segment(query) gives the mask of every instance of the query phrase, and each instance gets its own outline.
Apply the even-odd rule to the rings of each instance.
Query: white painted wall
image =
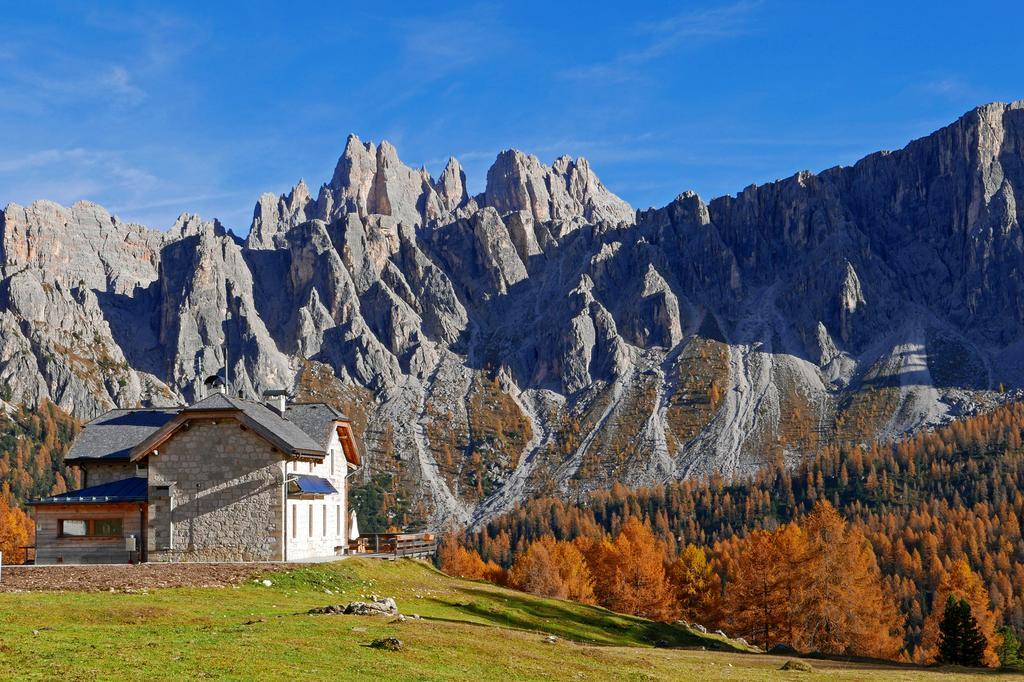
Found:
[[[312,500],[289,498],[287,502],[287,556],[289,560],[330,556],[345,552],[336,548],[347,548],[348,516],[346,481],[347,463],[337,433],[332,430],[327,456],[321,464],[291,461],[286,463],[286,475],[313,475],[330,480],[339,493]]]

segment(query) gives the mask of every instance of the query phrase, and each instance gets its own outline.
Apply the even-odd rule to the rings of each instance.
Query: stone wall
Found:
[[[231,418],[193,420],[188,429],[182,429],[159,448],[159,454],[149,457],[149,497],[151,502],[148,535],[149,561],[245,561],[280,560],[282,556],[283,453],[273,451],[269,443]]]
[[[89,487],[134,477],[136,476],[136,464],[131,462],[108,462],[99,461],[80,464],[83,472],[83,478],[82,487]]]

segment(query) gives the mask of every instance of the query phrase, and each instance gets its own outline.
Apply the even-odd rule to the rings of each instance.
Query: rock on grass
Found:
[[[799,660],[787,660],[780,668],[780,670],[787,671],[814,672],[813,667],[807,662]]]
[[[369,647],[373,648],[397,652],[402,651],[403,647],[402,641],[395,637],[386,637],[377,639],[370,643]]]

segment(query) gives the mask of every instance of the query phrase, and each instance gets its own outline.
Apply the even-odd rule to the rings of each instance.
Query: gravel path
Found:
[[[174,564],[33,566],[4,566],[0,580],[0,592],[27,591],[129,591],[144,589],[176,587],[210,587],[237,584],[271,571],[281,571],[299,566],[299,564],[271,563],[178,563]]]

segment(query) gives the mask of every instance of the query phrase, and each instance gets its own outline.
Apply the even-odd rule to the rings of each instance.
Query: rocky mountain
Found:
[[[350,139],[330,181],[314,195],[301,180],[286,196],[261,195],[246,240],[194,215],[183,215],[168,232],[123,223],[95,204],[7,206],[0,220],[0,379],[7,400],[36,403],[46,397],[85,418],[116,405],[165,404],[199,396],[203,377],[226,365],[233,389],[254,397],[267,388],[291,387],[299,399],[327,399],[347,409],[364,436],[368,475],[391,471],[394,491],[413,514],[436,525],[477,521],[535,493],[577,494],[614,483],[647,484],[695,475],[749,471],[778,458],[792,462],[826,443],[850,443],[899,435],[996,402],[1001,389],[1024,385],[1024,254],[1018,198],[1024,198],[1024,102],[987,105],[899,151],[875,153],[852,166],[793,176],[706,203],[688,191],[663,208],[636,212],[603,186],[585,159],[560,158],[550,167],[516,150],[499,153],[480,195],[469,196],[463,168],[452,158],[438,179],[402,164],[393,146]]]

